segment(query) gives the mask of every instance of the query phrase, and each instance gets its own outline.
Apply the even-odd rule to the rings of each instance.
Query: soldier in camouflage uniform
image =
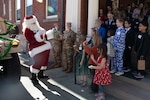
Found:
[[[62,41],[62,34],[60,30],[59,32],[59,25],[56,23],[54,24],[55,28],[53,28],[54,36],[54,38],[52,44],[53,47],[53,51],[55,62],[52,66],[55,67],[60,67],[61,65],[61,60],[62,62],[61,58],[62,44],[61,45]]]
[[[66,28],[67,26],[66,31],[64,31],[63,39],[64,39],[63,43],[63,47],[64,59],[66,64],[64,69],[63,70],[64,72],[65,70],[67,74],[68,73],[72,71],[73,63],[73,59],[74,51],[73,46],[76,40],[76,33],[71,30],[71,23],[67,23]]]

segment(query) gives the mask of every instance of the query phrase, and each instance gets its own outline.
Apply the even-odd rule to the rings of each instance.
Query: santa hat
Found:
[[[37,22],[37,18],[33,15],[29,16],[27,16],[24,18],[24,22],[27,24],[29,24]]]

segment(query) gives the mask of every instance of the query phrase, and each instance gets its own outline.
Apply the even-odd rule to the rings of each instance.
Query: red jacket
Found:
[[[24,34],[26,38],[29,43],[29,53],[31,57],[33,57],[38,54],[47,50],[50,50],[51,49],[51,45],[50,42],[44,40],[43,33],[44,35],[45,30],[38,30],[40,31],[38,32],[42,31],[40,32],[42,33],[34,32],[28,28],[26,28],[23,33]]]
[[[97,60],[100,54],[97,52],[97,46],[90,47],[86,46],[84,46],[84,48],[85,52],[89,55],[93,55],[92,54],[94,55],[94,59]],[[89,58],[88,64],[95,65],[97,65],[91,60],[93,59]]]

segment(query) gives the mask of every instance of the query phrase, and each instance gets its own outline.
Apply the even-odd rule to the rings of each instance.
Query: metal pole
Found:
[[[74,75],[74,83],[77,84],[77,80],[76,71],[77,70],[76,67],[77,60],[78,54],[79,53],[75,51],[73,58],[73,63]]]

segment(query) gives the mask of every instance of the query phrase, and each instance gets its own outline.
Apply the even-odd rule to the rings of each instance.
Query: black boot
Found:
[[[35,86],[36,85],[38,84],[38,81],[36,77],[36,74],[32,73],[32,77],[30,78]]]
[[[39,79],[42,78],[47,78],[49,77],[45,75],[43,70],[42,70],[38,73],[38,77]]]

